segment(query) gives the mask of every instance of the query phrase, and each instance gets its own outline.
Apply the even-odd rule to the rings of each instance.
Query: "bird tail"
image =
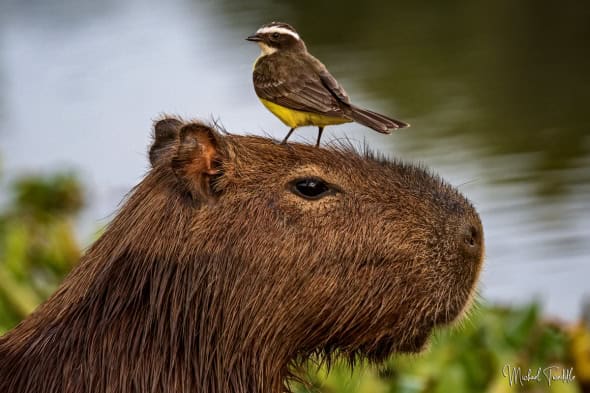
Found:
[[[410,126],[409,124],[386,116],[369,110],[353,106],[351,105],[350,110],[347,114],[353,121],[375,130],[381,133],[388,134],[393,130]]]

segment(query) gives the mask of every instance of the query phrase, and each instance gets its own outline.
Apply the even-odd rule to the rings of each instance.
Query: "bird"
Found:
[[[261,26],[254,35],[247,36],[246,40],[257,43],[261,49],[261,53],[254,63],[253,74],[253,81],[255,92],[264,106],[291,129],[281,143],[286,144],[288,139],[296,128],[304,126],[318,126],[317,146],[319,146],[323,131],[325,126],[354,122],[361,124],[381,133],[388,134],[395,129],[409,127],[408,123],[353,105],[347,93],[339,83],[330,73],[324,64],[308,52],[306,45],[295,29],[289,24],[275,21]]]

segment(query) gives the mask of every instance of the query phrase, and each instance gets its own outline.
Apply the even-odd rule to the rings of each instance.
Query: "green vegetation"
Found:
[[[33,176],[22,178],[11,185],[8,204],[0,216],[0,333],[9,329],[34,310],[36,306],[51,294],[77,261],[81,251],[74,235],[73,220],[83,207],[83,195],[81,187],[75,177],[69,174],[61,174],[45,178]]]
[[[326,366],[310,363],[299,374],[306,383],[293,385],[293,390],[298,393],[318,392],[358,393],[479,392],[499,393],[508,392],[556,392],[569,393],[582,392],[579,381],[590,377],[590,335],[587,329],[579,327],[565,328],[555,323],[549,323],[543,320],[537,305],[516,309],[482,307],[458,327],[438,331],[428,351],[419,355],[396,356],[381,366],[359,364],[352,371],[346,363],[335,361],[328,374]],[[7,205],[0,215],[0,333],[7,331],[32,311],[41,302],[50,295],[80,256],[80,248],[74,236],[73,221],[83,206],[83,191],[73,175],[56,175],[49,177],[26,177],[12,184]],[[520,367],[523,375],[553,365],[567,369],[576,364],[573,374],[577,377],[571,384],[555,380],[550,387],[542,374],[540,382],[524,382],[523,387],[517,382],[510,387],[508,377],[502,376],[502,370],[508,365]]]

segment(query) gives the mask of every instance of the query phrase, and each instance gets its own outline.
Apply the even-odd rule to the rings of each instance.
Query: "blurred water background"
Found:
[[[163,112],[220,121],[230,132],[266,134],[282,139],[288,129],[257,101],[251,84],[251,68],[259,48],[243,39],[264,23],[277,19],[295,25],[313,54],[320,58],[347,90],[354,102],[410,122],[413,127],[385,137],[354,124],[328,128],[323,141],[345,136],[407,161],[427,165],[465,193],[479,209],[485,227],[487,258],[480,294],[490,302],[512,305],[539,299],[546,314],[573,321],[579,314],[581,302],[590,287],[590,2],[502,1],[480,3],[463,0],[412,2],[349,1],[193,0],[148,1],[32,0],[0,0],[0,166],[3,176],[0,200],[7,200],[7,184],[20,175],[71,170],[82,178],[89,200],[79,225],[79,239],[88,244],[113,214],[122,198],[147,170],[146,154],[152,120]],[[297,131],[294,140],[314,141],[316,133],[311,127]]]

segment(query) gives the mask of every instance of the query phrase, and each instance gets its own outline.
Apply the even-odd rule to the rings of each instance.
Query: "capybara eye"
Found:
[[[329,194],[332,194],[332,190],[322,179],[316,178],[305,178],[296,180],[292,184],[292,189],[295,194],[303,198],[312,200],[316,200],[321,198]]]

